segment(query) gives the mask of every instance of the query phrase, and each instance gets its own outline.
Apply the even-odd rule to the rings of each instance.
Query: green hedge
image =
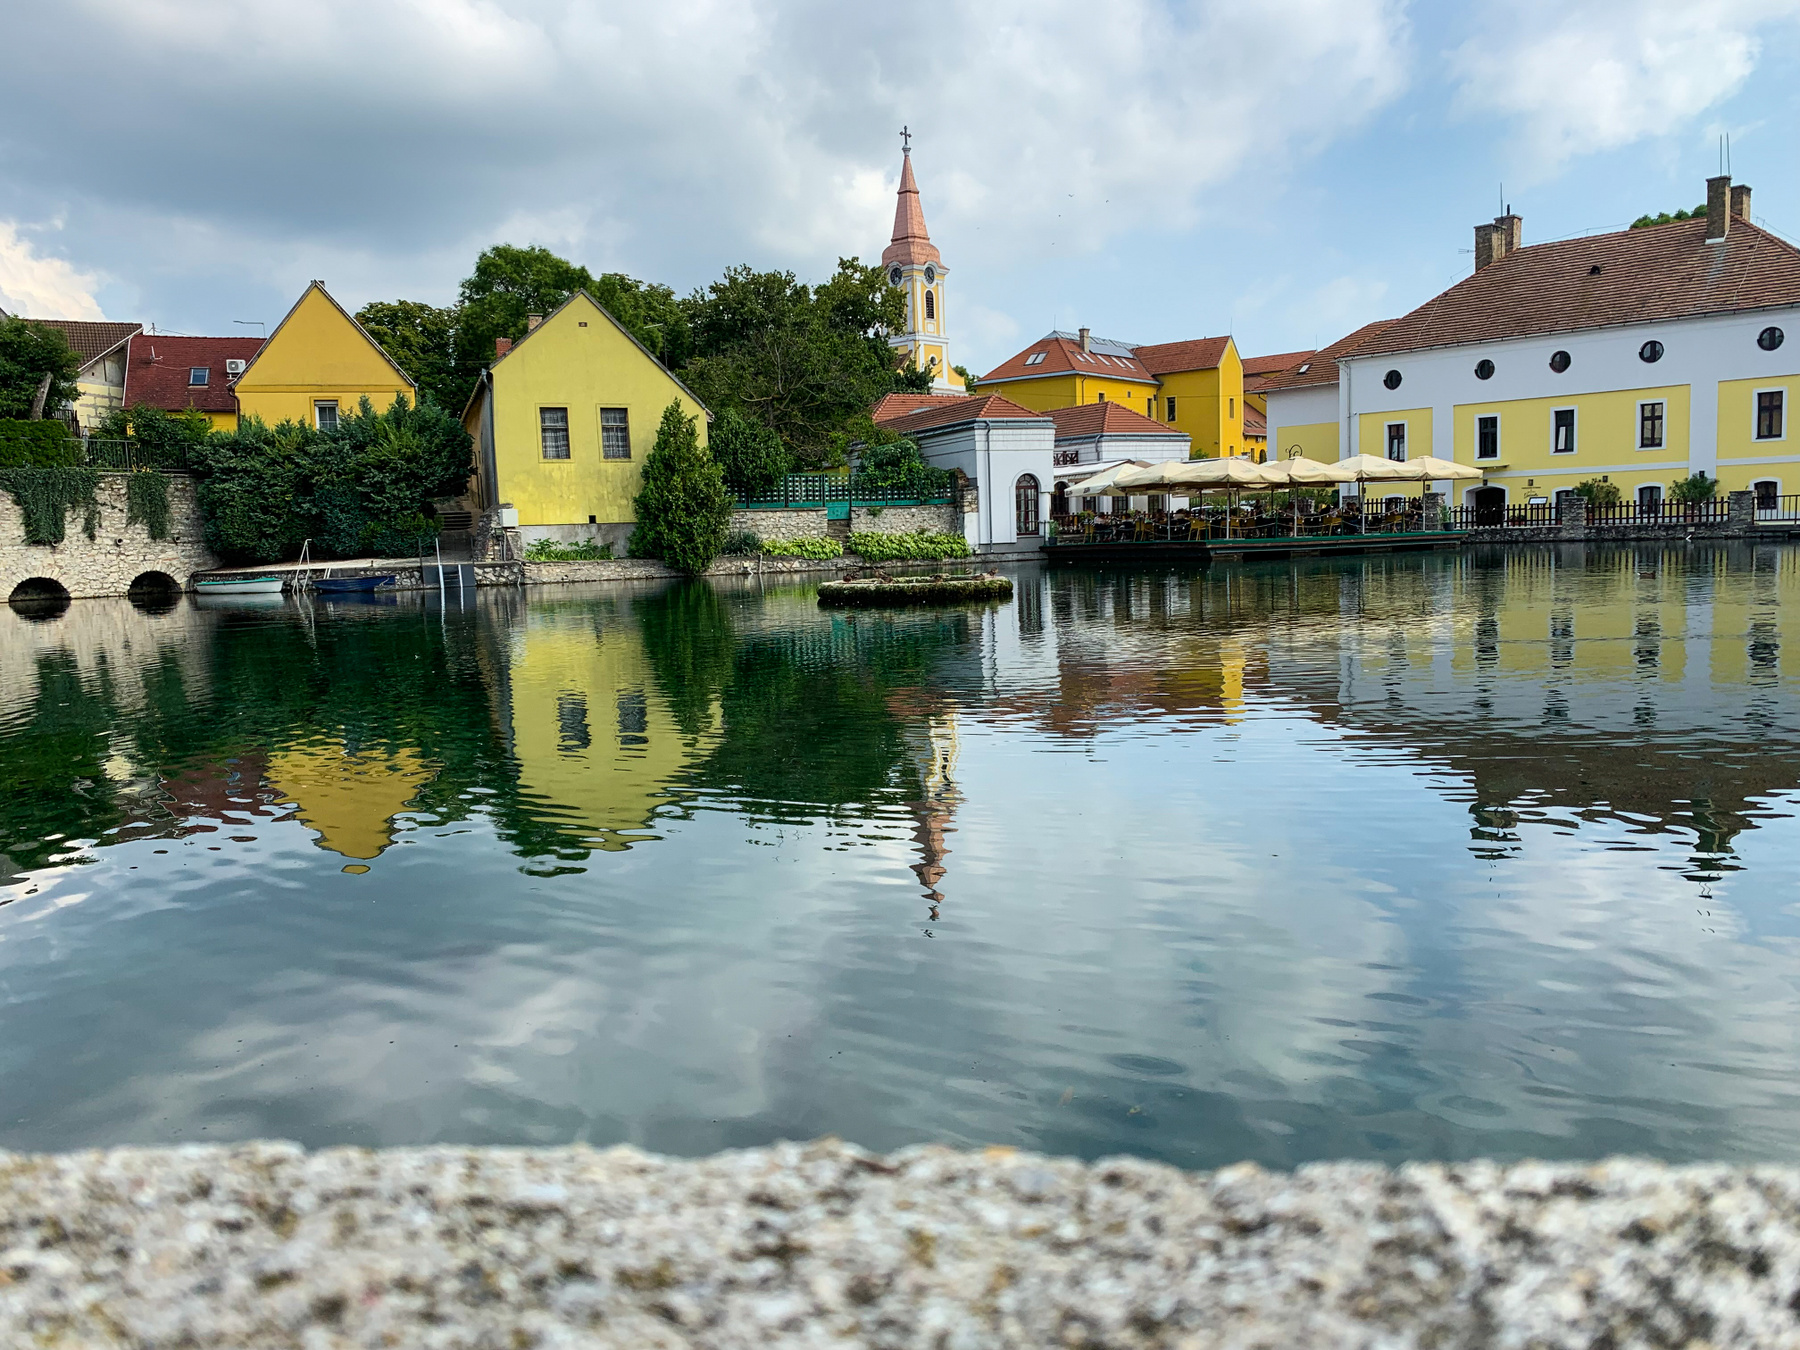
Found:
[[[567,544],[545,539],[536,541],[527,546],[524,555],[526,562],[556,562],[612,560],[613,552],[610,544],[602,545],[590,540]]]
[[[73,466],[81,462],[81,450],[63,422],[53,419],[32,420],[0,419],[0,468],[21,467],[54,467]]]
[[[890,534],[871,532],[854,532],[850,537],[849,550],[869,562],[879,562],[905,560],[938,560],[967,557],[971,553],[966,540],[962,535],[921,531],[907,534]]]
[[[796,557],[822,560],[840,557],[844,551],[842,545],[835,539],[814,537],[783,540],[764,541],[760,549],[766,556],[781,557]]]

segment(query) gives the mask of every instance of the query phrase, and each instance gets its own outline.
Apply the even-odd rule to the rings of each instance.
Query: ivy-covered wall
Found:
[[[33,577],[59,581],[74,598],[123,595],[137,578],[148,572],[163,572],[185,587],[193,573],[219,565],[202,543],[201,521],[191,477],[160,474],[161,492],[150,483],[129,481],[153,476],[101,473],[94,489],[95,527],[92,541],[85,534],[86,503],[75,506],[67,515],[62,542],[52,546],[28,544],[26,516],[10,491],[0,490],[0,602],[4,602],[18,584]]]

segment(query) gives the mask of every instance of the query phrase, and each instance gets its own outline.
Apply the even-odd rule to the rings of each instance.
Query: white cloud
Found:
[[[98,279],[92,274],[80,271],[64,259],[39,255],[30,240],[21,236],[17,224],[0,220],[0,308],[13,314],[39,318],[94,320],[105,318],[93,294]]]
[[[1753,72],[1761,55],[1763,31],[1800,19],[1800,0],[1647,0],[1625,4],[1617,0],[1517,0],[1493,10],[1490,25],[1451,54],[1461,110],[1472,115],[1497,114],[1518,121],[1523,132],[1515,158],[1528,177],[1548,178],[1573,156],[1623,147],[1644,138],[1671,135],[1737,92]]]

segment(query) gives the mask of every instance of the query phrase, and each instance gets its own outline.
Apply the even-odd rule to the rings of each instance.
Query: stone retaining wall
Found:
[[[851,530],[858,532],[864,531],[895,534],[923,532],[963,534],[962,512],[955,504],[934,505],[871,507],[853,507],[851,514]]]
[[[823,507],[812,508],[752,509],[738,508],[733,511],[728,529],[732,533],[748,531],[760,539],[770,541],[828,537],[827,514]]]
[[[193,478],[166,475],[170,515],[169,540],[151,540],[143,524],[127,525],[127,474],[102,474],[96,496],[100,511],[95,540],[85,538],[80,512],[71,512],[62,545],[38,546],[25,543],[23,514],[9,493],[0,490],[0,600],[4,600],[18,584],[33,577],[57,581],[75,598],[125,595],[134,579],[148,572],[161,572],[185,587],[191,574],[216,566],[216,560],[204,546]]]
[[[308,1152],[275,1143],[0,1158],[0,1344],[99,1347],[697,1347],[754,1350],[820,1346],[1132,1348],[1401,1348],[1795,1347],[1800,1341],[1800,1172],[1792,1168],[1669,1167],[1626,1159],[1595,1165],[1313,1165],[1287,1176],[1244,1165],[1205,1175],[1120,1157],[1089,1164],[992,1149],[974,1154],[927,1146],[880,1157],[831,1140],[676,1161],[631,1150],[434,1148]]]

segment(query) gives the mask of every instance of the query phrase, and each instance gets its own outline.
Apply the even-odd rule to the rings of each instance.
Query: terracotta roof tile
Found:
[[[1272,375],[1262,377],[1261,392],[1274,392],[1293,389],[1337,385],[1339,377],[1337,361],[1383,333],[1398,321],[1390,319],[1370,323],[1320,350],[1294,368]]]
[[[1157,375],[1178,372],[1213,369],[1219,365],[1232,338],[1228,335],[1160,344],[1142,345],[1135,348],[1135,353],[1151,373]]]
[[[1246,404],[1243,415],[1243,433],[1247,436],[1266,437],[1267,433],[1266,420],[1265,416],[1254,408]]]
[[[891,242],[882,255],[883,266],[897,263],[908,264],[941,263],[940,251],[932,244],[926,226],[909,153],[903,156],[903,169],[897,193],[895,224]]]
[[[899,392],[887,394],[875,404],[871,411],[871,418],[878,423],[894,418],[907,415],[924,407],[938,405],[945,402],[966,399],[968,395],[936,391],[926,392]]]
[[[1102,435],[1150,435],[1175,436],[1184,434],[1112,400],[1056,409],[1046,414],[1055,425],[1057,440]]]
[[[141,330],[141,325],[134,323],[102,321],[75,321],[55,319],[31,319],[27,322],[37,323],[62,333],[70,348],[80,356],[84,364],[106,354]]]
[[[982,383],[1077,373],[1154,385],[1158,383],[1142,361],[1137,359],[1131,346],[1110,340],[1090,338],[1090,352],[1082,353],[1078,335],[1057,331],[1047,335],[980,378]],[[1030,359],[1040,353],[1043,357],[1035,362]]]
[[[1363,356],[1800,304],[1800,250],[1741,218],[1732,218],[1726,240],[1707,244],[1705,217],[1655,226],[1520,248],[1483,268],[1400,319],[1354,354]]]
[[[259,337],[180,337],[141,333],[130,342],[124,397],[127,406],[142,404],[173,412],[192,407],[208,412],[235,413],[237,405],[225,367],[226,359],[250,361],[266,341]],[[190,384],[191,370],[204,366],[208,373],[206,385]]]
[[[1302,363],[1315,354],[1313,349],[1303,350],[1241,359],[1245,377],[1272,375],[1288,370]]]
[[[1019,419],[1034,420],[1050,420],[1048,414],[1031,411],[999,395],[989,395],[944,400],[940,406],[929,406],[908,414],[879,420],[884,429],[904,434],[980,420]]]

